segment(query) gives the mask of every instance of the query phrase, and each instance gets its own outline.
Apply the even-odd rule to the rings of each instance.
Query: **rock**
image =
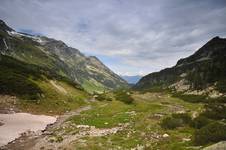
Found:
[[[169,137],[169,135],[165,133],[165,135],[164,133],[162,137],[165,138]]]
[[[203,149],[204,150],[225,150],[226,148],[226,141],[222,141],[220,142],[219,142],[215,144],[209,146]]]
[[[203,149],[204,150],[225,150],[226,148],[226,141],[222,141],[220,142],[219,142],[215,144],[209,146]]]
[[[182,141],[185,142],[191,141],[191,139],[189,138],[183,138]]]

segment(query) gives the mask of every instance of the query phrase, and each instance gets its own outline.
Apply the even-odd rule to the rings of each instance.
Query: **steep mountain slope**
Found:
[[[215,37],[208,42],[196,52],[192,55],[186,58],[179,60],[175,66],[171,68],[167,68],[158,72],[152,73],[144,77],[136,84],[135,88],[138,89],[164,88],[171,88],[177,91],[184,92],[192,94],[207,94],[211,96],[220,96],[221,94],[226,92],[226,51],[226,39]]]
[[[9,27],[2,21],[0,21],[0,52],[1,54],[10,56],[29,64],[32,64],[43,67],[53,70],[62,76],[64,76],[78,83],[89,92],[96,91],[101,91],[107,89],[111,89],[120,87],[127,86],[126,81],[122,79],[108,68],[95,57],[87,57],[78,50],[74,48],[69,47],[61,41],[59,41],[42,36],[35,36],[27,34],[15,32],[14,30]]]
[[[23,111],[37,113],[59,114],[71,109],[74,109],[85,103],[84,99],[87,99],[89,95],[76,83],[71,81],[67,78],[60,75],[56,72],[47,68],[38,66],[33,64],[28,64],[11,57],[4,55],[0,54],[0,110],[10,110],[14,108],[19,109]]]

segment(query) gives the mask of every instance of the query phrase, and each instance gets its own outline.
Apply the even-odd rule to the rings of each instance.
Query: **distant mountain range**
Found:
[[[130,84],[135,84],[143,77],[139,75],[132,76],[122,75],[120,76]]]
[[[174,67],[164,69],[159,72],[150,73],[142,78],[134,87],[135,89],[146,90],[166,88],[172,89],[178,92],[182,92],[187,94],[204,95],[208,95],[212,97],[216,97],[220,96],[225,95],[226,91],[226,39],[217,37],[214,37],[202,47],[192,55],[184,59],[180,59]]]
[[[121,87],[127,87],[128,85],[126,81],[112,71],[101,62],[97,57],[93,56],[88,57],[83,54],[77,49],[67,46],[64,42],[53,39],[43,36],[38,36],[21,33],[17,32],[8,26],[6,24],[4,21],[0,20],[0,54],[6,56],[13,58],[26,64],[33,65],[43,68],[68,79],[80,85],[88,92],[101,91],[109,89],[113,89]]]

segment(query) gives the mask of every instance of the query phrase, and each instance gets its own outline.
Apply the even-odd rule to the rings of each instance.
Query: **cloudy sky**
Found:
[[[216,36],[226,37],[226,0],[0,0],[0,17],[16,30],[36,34],[40,34],[64,41],[69,46],[77,48],[87,55],[95,55],[101,60],[110,68],[118,74],[129,75],[145,74],[163,69],[163,68],[173,66],[179,58],[185,57],[193,53],[210,39]]]

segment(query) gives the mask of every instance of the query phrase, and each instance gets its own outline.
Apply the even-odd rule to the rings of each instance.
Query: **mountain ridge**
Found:
[[[168,68],[162,70],[158,72],[151,73],[145,76],[135,85],[134,89],[148,89],[156,87],[161,88],[165,87],[168,88],[173,89],[179,92],[183,92],[189,94],[198,94],[196,95],[205,94],[215,96],[219,96],[225,93],[223,86],[225,82],[224,78],[226,74],[226,38],[220,38],[217,36],[212,39],[190,56],[179,60],[174,67]]]
[[[47,67],[51,69],[57,70],[58,73],[71,79],[71,80],[81,84],[81,86],[89,92],[98,91],[102,91],[106,89],[111,89],[128,86],[127,82],[121,78],[101,62],[97,57],[91,56],[87,57],[82,53],[78,49],[67,46],[63,41],[57,40],[43,36],[36,36],[17,32],[11,28],[7,26],[4,21],[0,20],[0,42],[1,54],[10,56],[24,62],[41,66]]]

